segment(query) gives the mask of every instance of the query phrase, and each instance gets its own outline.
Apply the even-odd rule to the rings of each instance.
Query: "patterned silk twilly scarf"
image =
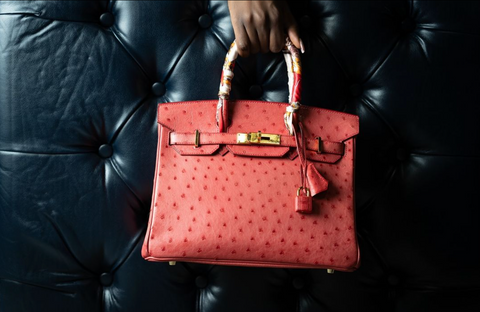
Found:
[[[287,67],[288,79],[288,85],[290,92],[288,100],[290,104],[287,108],[284,117],[285,125],[290,135],[294,135],[293,124],[293,117],[295,112],[299,109],[300,105],[299,101],[301,92],[300,84],[301,76],[301,68],[300,57],[298,49],[294,47],[293,43],[287,38],[285,48],[283,52]],[[222,131],[223,131],[224,122],[221,115],[224,107],[224,102],[229,99],[229,95],[231,90],[231,82],[234,76],[235,59],[238,57],[238,52],[235,40],[231,45],[224,62],[218,96],[219,96],[219,99],[217,107],[216,120]]]
[[[284,119],[285,125],[291,136],[294,134],[293,127],[293,117],[295,112],[299,109],[300,105],[299,101],[301,94],[301,89],[300,85],[301,77],[301,65],[299,52],[297,48],[295,48],[293,44],[287,36],[286,45],[286,49],[283,50],[283,54],[286,62],[287,67],[288,79],[288,85],[290,92],[288,101],[291,105],[286,108],[286,112],[284,115]]]
[[[216,118],[217,124],[221,129],[221,131],[224,131],[223,123],[220,121],[223,120],[221,115],[224,104],[224,101],[229,99],[229,95],[231,90],[231,82],[234,76],[235,59],[238,57],[238,52],[235,41],[233,41],[225,58],[225,59],[221,76],[221,79],[218,96],[219,96],[219,100],[217,105]]]

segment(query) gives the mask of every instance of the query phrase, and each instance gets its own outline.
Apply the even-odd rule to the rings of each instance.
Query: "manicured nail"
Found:
[[[300,49],[302,54],[305,53],[304,45],[302,40],[300,38]]]

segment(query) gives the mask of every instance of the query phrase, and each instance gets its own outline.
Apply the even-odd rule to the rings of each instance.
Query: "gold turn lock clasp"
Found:
[[[280,135],[276,134],[271,134],[263,133],[260,131],[256,132],[244,133],[237,133],[237,143],[240,144],[263,144],[276,145],[280,145]]]

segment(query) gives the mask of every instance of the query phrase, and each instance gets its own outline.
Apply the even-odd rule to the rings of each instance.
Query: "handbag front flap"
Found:
[[[158,123],[170,130],[170,138],[169,142],[180,155],[210,155],[216,152],[222,146],[226,146],[226,150],[221,148],[222,154],[229,151],[238,156],[261,157],[283,157],[288,154],[291,158],[295,151],[295,137],[290,135],[285,127],[283,119],[287,103],[240,100],[230,102],[230,123],[226,133],[219,133],[215,117],[217,101],[213,100],[158,104]],[[320,162],[333,163],[339,160],[343,155],[345,146],[344,142],[356,136],[359,131],[359,125],[358,116],[330,110],[307,106],[301,106],[298,114],[299,121],[302,122],[306,139],[307,157],[311,160]]]

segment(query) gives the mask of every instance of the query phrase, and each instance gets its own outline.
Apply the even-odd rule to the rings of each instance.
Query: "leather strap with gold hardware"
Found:
[[[265,144],[282,146],[287,147],[296,147],[295,137],[287,135],[277,135],[279,143],[278,144],[274,143],[262,142],[257,143],[251,142],[238,142],[239,134],[247,137],[248,133],[220,133],[216,132],[212,133],[206,132],[180,133],[182,132],[170,132],[169,143],[171,145],[192,145],[196,146],[207,145],[213,145],[224,144],[228,145],[245,144]],[[316,151],[320,153],[342,155],[344,154],[345,144],[340,142],[334,142],[322,140],[318,138],[316,139],[305,139],[306,143],[306,150]],[[272,134],[264,134],[268,136]]]

